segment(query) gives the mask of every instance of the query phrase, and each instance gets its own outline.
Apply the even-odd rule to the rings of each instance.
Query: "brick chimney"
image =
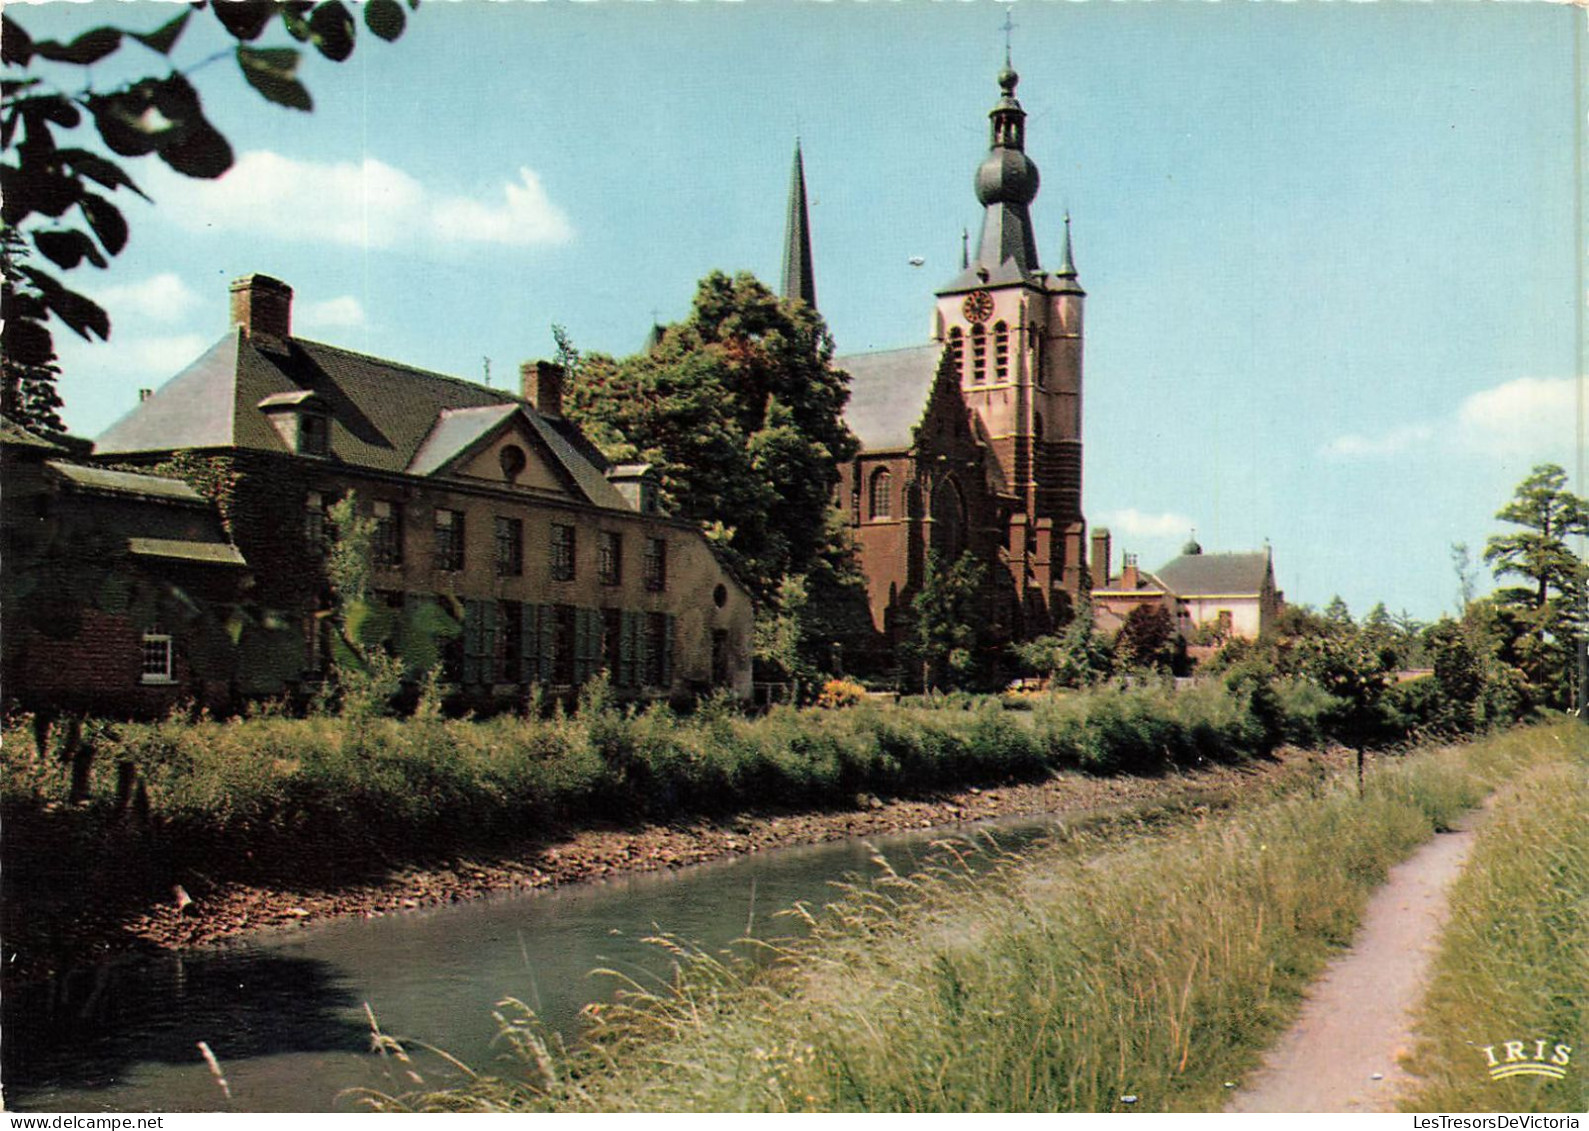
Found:
[[[233,281],[230,287],[232,326],[240,327],[249,338],[263,338],[283,341],[291,337],[291,309],[293,293],[292,288],[280,280],[260,274],[253,274]]]
[[[1100,527],[1095,529],[1092,535],[1092,557],[1091,561],[1092,583],[1095,588],[1106,588],[1110,580],[1111,560],[1111,536],[1108,528]]]
[[[564,369],[557,364],[545,361],[534,361],[521,364],[521,396],[533,406],[542,416],[561,417],[563,413]]]
[[[1122,590],[1134,590],[1138,588],[1140,583],[1140,576],[1137,555],[1133,553],[1128,553],[1124,555],[1122,570]]]

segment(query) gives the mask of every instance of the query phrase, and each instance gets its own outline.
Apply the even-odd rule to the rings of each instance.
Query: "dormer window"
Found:
[[[299,415],[298,426],[297,446],[299,454],[321,456],[329,455],[329,430],[327,418],[317,413],[306,412]]]
[[[326,403],[315,393],[306,389],[294,392],[273,394],[262,399],[257,406],[266,415],[275,431],[289,450],[300,455],[322,458],[330,456],[330,416]]]
[[[648,464],[619,464],[607,471],[607,477],[633,509],[642,514],[658,514],[660,510],[656,477]]]

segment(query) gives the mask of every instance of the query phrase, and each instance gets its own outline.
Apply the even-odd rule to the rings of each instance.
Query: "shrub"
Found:
[[[861,685],[845,679],[830,679],[824,685],[816,701],[816,707],[827,709],[855,706],[866,700],[866,690]]]

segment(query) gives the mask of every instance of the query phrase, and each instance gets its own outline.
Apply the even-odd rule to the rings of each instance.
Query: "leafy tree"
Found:
[[[986,573],[985,566],[968,550],[947,568],[936,550],[929,554],[921,588],[913,599],[914,632],[910,650],[921,665],[923,689],[928,691],[943,681],[956,687],[972,673],[976,662],[977,624],[976,605]]]
[[[374,518],[359,514],[355,493],[350,492],[328,508],[333,533],[327,549],[326,574],[332,590],[332,651],[344,715],[361,718],[384,713],[400,690],[405,676],[426,675],[432,684],[440,664],[440,641],[460,634],[459,622],[431,598],[417,598],[399,612],[372,595]]]
[[[0,349],[7,361],[6,382],[30,380],[38,398],[56,354],[49,322],[52,317],[86,340],[109,338],[110,318],[97,304],[63,284],[57,274],[89,264],[102,269],[125,248],[130,234],[126,219],[110,198],[123,190],[148,199],[123,166],[123,159],[155,156],[179,174],[209,180],[220,176],[234,163],[230,142],[206,117],[194,80],[204,66],[229,57],[245,79],[266,100],[301,112],[313,109],[310,93],[297,76],[303,53],[292,42],[308,44],[329,61],[344,62],[354,51],[358,24],[342,0],[219,0],[207,7],[231,45],[179,65],[176,57],[195,45],[190,29],[206,2],[201,0],[147,31],[100,25],[65,43],[33,38],[8,10],[0,30],[0,58],[7,68],[0,90],[0,196],[0,219],[19,245],[27,242],[54,270],[29,263],[8,244],[0,306]],[[130,43],[153,53],[155,72],[106,89],[93,87],[94,69]],[[388,42],[402,35],[407,18],[398,0],[365,0],[364,26]],[[268,47],[262,39],[274,21],[286,39]]]
[[[5,418],[47,438],[56,439],[65,437],[67,429],[59,414],[62,404],[57,384],[61,369],[53,360],[31,363],[15,357],[7,350],[0,357],[0,369],[3,373],[3,382],[0,386],[0,412]],[[5,279],[10,279],[19,272],[21,262],[28,258],[27,246],[15,229],[7,228],[0,232],[0,261]]]
[[[1350,628],[1354,623],[1347,604],[1339,594],[1333,596],[1324,609],[1323,616],[1328,623],[1339,628]]]
[[[1081,688],[1093,685],[1108,675],[1112,667],[1112,654],[1109,644],[1096,632],[1094,610],[1090,600],[1084,592],[1077,603],[1075,613],[1060,636],[1043,636],[1016,646],[1016,656],[1026,668],[1046,676],[1058,687]]]
[[[618,361],[597,355],[578,358],[569,380],[568,411],[610,458],[644,460],[657,469],[663,502],[673,512],[698,522],[731,562],[760,605],[774,601],[785,576],[806,574],[830,545],[829,512],[840,460],[852,457],[858,446],[842,420],[848,377],[832,368],[833,342],[820,316],[804,303],[782,301],[751,275],[714,272],[700,282],[689,317],[667,329],[649,351]]]
[[[1173,616],[1161,605],[1137,605],[1126,617],[1115,639],[1114,648],[1117,661],[1126,667],[1154,671],[1169,672],[1175,663],[1179,641]]]
[[[1513,577],[1524,583],[1499,589],[1494,596],[1498,605],[1515,613],[1522,634],[1517,643],[1520,666],[1545,702],[1567,707],[1573,642],[1585,628],[1581,603],[1588,570],[1568,545],[1570,535],[1589,533],[1589,504],[1567,489],[1567,474],[1558,465],[1539,464],[1516,489],[1512,499],[1495,517],[1522,529],[1488,538],[1483,557],[1497,580]]]

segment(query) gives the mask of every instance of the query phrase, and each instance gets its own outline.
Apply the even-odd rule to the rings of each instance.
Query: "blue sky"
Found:
[[[1278,580],[1292,600],[1321,604],[1338,592],[1360,616],[1377,600],[1428,619],[1455,604],[1450,543],[1481,547],[1512,487],[1538,462],[1577,463],[1573,70],[1574,8],[1546,3],[1015,0],[1013,55],[1043,188],[1032,210],[1044,263],[1056,261],[1064,211],[1072,212],[1077,263],[1089,296],[1085,378],[1085,512],[1150,567],[1171,558],[1192,526],[1207,551],[1274,547]],[[515,382],[519,361],[550,355],[553,322],[586,350],[633,353],[652,321],[683,316],[698,278],[711,269],[748,270],[776,284],[791,150],[797,132],[804,145],[820,306],[843,353],[924,341],[935,288],[956,273],[961,228],[978,229],[971,175],[985,150],[1006,6],[997,2],[432,0],[393,46],[365,36],[348,64],[309,60],[301,72],[317,103],[310,116],[265,104],[222,61],[194,75],[210,115],[239,151],[238,167],[216,184],[191,183],[144,160],[131,167],[157,204],[126,201],[133,241],[107,272],[75,272],[74,284],[102,299],[115,323],[110,344],[87,346],[60,332],[68,424],[96,435],[225,332],[227,281],[260,270],[294,285],[299,334],[461,376]],[[32,35],[66,37],[101,22],[152,29],[178,9],[152,0],[13,7]],[[176,61],[188,67],[221,44],[198,20]],[[121,52],[136,64],[157,61],[135,45]]]

